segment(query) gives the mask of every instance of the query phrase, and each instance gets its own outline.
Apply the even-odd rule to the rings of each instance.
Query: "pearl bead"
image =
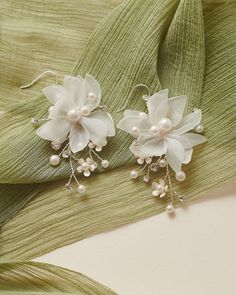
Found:
[[[142,158],[138,158],[137,161],[138,164],[141,165],[144,163],[144,159]]]
[[[153,190],[152,193],[153,196],[156,197],[160,194],[159,191],[155,190]]]
[[[130,176],[132,179],[136,179],[138,176],[138,172],[135,170],[134,170],[130,172]]]
[[[141,118],[146,117],[146,113],[144,112],[140,112],[139,115]]]
[[[133,136],[139,136],[140,132],[139,128],[135,126],[133,128],[132,126],[131,132]]]
[[[52,166],[56,166],[60,164],[60,157],[57,155],[52,155],[50,158],[50,163]]]
[[[50,116],[52,114],[54,110],[54,106],[50,106],[52,107],[49,107],[48,112]]]
[[[153,135],[157,135],[159,132],[159,128],[158,127],[154,125],[155,126],[151,126],[150,131],[151,134]]]
[[[170,131],[172,129],[173,125],[172,121],[168,118],[163,118],[159,121],[158,126],[161,133],[166,133]]]
[[[80,113],[79,111],[75,109],[72,109],[68,111],[67,115],[67,119],[71,122],[75,122],[79,121],[79,120],[81,116],[80,117]]]
[[[173,205],[174,204],[169,204],[168,206],[167,204],[166,210],[168,214],[170,214],[174,213],[175,209]]]
[[[103,168],[108,168],[110,163],[109,162],[108,160],[102,160],[101,165]]]
[[[90,175],[91,174],[89,170],[85,171],[83,173],[85,177],[89,177]]]
[[[98,152],[102,151],[102,147],[101,146],[97,146],[96,145],[95,150]]]
[[[159,192],[162,192],[162,186],[159,184],[157,184],[155,189]]]
[[[177,172],[175,176],[177,181],[181,182],[185,180],[186,179],[186,175],[185,172],[181,171],[179,172]]]
[[[199,125],[195,127],[195,132],[200,133],[198,134],[203,133],[204,129],[203,125]]]
[[[96,100],[96,96],[95,93],[91,92],[88,94],[88,100],[92,102]]]
[[[88,170],[89,168],[89,167],[88,163],[84,162],[85,163],[81,163],[83,164],[81,165],[83,169],[84,170]]]
[[[95,148],[96,145],[92,142],[89,142],[88,146],[90,146],[88,147],[92,149]]]
[[[168,162],[164,159],[161,159],[159,162],[159,166],[162,168],[166,167],[167,163]]]
[[[80,184],[77,189],[78,193],[82,194],[86,192],[86,187],[84,185]]]
[[[62,144],[58,142],[51,142],[51,145],[52,149],[57,150],[59,150],[61,148]]]
[[[88,116],[90,114],[90,110],[88,106],[84,106],[81,110],[81,114],[84,116]]]

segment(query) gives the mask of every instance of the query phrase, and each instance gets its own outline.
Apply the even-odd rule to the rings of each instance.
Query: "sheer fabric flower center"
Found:
[[[79,123],[80,119],[83,117],[90,115],[90,110],[88,106],[85,106],[81,109],[70,109],[67,113],[67,117],[68,121],[72,122],[73,123]]]

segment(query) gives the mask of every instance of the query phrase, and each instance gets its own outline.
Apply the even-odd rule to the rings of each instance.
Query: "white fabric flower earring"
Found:
[[[169,192],[171,202],[166,208],[168,213],[174,213],[174,197],[178,197],[180,201],[184,201],[184,196],[178,193],[173,189],[170,174],[170,167],[174,171],[176,180],[181,182],[186,179],[186,175],[182,168],[182,164],[188,164],[191,160],[193,147],[206,141],[206,137],[189,131],[193,130],[197,133],[202,133],[204,128],[200,125],[201,119],[201,110],[195,108],[192,113],[184,116],[184,111],[187,100],[187,96],[179,96],[168,99],[168,90],[166,89],[150,96],[150,94],[143,97],[146,102],[148,113],[132,110],[125,110],[123,119],[118,123],[117,127],[133,136],[134,140],[130,146],[131,151],[137,159],[138,164],[143,165],[140,171],[132,170],[129,176],[133,179],[138,178],[141,173],[146,171],[143,177],[143,182],[149,182],[153,174],[159,172],[160,169],[165,169],[165,174],[164,179],[152,182],[152,196],[163,198]],[[144,86],[149,90],[145,84],[136,86]]]
[[[84,193],[86,190],[85,186],[79,182],[77,175],[81,173],[87,177],[97,168],[99,161],[103,169],[109,167],[109,161],[101,158],[98,154],[107,143],[107,137],[111,137],[115,136],[115,129],[112,117],[108,112],[106,105],[100,105],[101,97],[101,91],[99,83],[90,75],[86,74],[84,79],[80,76],[75,77],[69,76],[64,77],[63,85],[52,85],[45,88],[42,91],[52,105],[48,111],[48,117],[45,119],[32,118],[32,124],[37,125],[43,121],[47,121],[45,124],[37,129],[36,134],[43,139],[50,141],[52,149],[60,152],[51,156],[49,161],[52,166],[58,166],[63,158],[69,160],[71,170],[71,174],[69,180],[65,186],[67,191],[72,191],[72,180],[74,179],[77,184],[77,189],[79,193]],[[78,153],[88,148],[88,156],[84,158],[78,158]],[[37,79],[30,84],[20,88],[25,88],[32,85]],[[73,162],[77,163],[76,170]],[[50,71],[46,72],[54,73]]]

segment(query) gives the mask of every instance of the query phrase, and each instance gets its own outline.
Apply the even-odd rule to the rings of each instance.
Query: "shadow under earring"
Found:
[[[186,175],[182,168],[182,164],[188,164],[191,160],[194,146],[203,143],[207,140],[204,136],[195,133],[202,133],[204,128],[200,125],[201,119],[201,110],[195,108],[192,113],[184,116],[184,112],[187,100],[185,95],[169,98],[167,89],[162,90],[150,96],[150,89],[144,84],[140,84],[134,87],[140,86],[145,87],[149,91],[148,95],[143,96],[148,110],[147,113],[141,111],[131,110],[125,110],[123,119],[118,123],[117,127],[122,130],[132,135],[134,139],[130,146],[130,150],[136,159],[138,164],[142,166],[139,171],[135,170],[130,172],[131,179],[136,179],[143,173],[143,181],[147,183],[152,181],[152,195],[155,197],[163,198],[169,195],[170,201],[166,208],[167,212],[171,215],[174,211],[174,198],[177,197],[182,203],[184,200],[184,196],[173,189],[171,178],[171,170],[173,170],[177,181],[182,182],[186,180]],[[158,178],[154,181],[151,180],[162,170],[165,172],[163,178]]]

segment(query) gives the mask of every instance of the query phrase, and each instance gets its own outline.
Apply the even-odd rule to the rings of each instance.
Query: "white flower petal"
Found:
[[[76,153],[83,150],[88,144],[89,142],[89,134],[87,130],[82,126],[78,124],[73,124],[71,127],[69,137],[70,148],[73,153]]]
[[[117,124],[117,128],[118,128],[132,134],[132,128],[135,127],[139,128],[141,130],[145,130],[150,128],[151,126],[150,121],[149,123],[148,117],[126,117],[122,119],[121,119],[119,123]]]
[[[85,88],[86,96],[85,100],[84,105],[88,105],[92,108],[90,109],[93,110],[99,105],[101,98],[101,89],[99,84],[94,77],[88,74],[86,74],[84,82]],[[87,96],[88,96],[89,93],[94,93],[96,97],[97,98],[93,101],[88,100]]]
[[[168,100],[169,109],[168,114],[168,118],[172,121],[174,126],[178,125],[181,121],[183,117],[183,115],[187,100],[187,96],[183,95],[185,96],[182,96],[174,97]]]
[[[82,117],[81,121],[80,122],[83,127],[86,128],[89,133],[89,139],[97,145],[102,146],[104,145],[105,138],[107,137],[108,133],[108,128],[103,121],[98,119],[86,117]]]
[[[201,110],[199,110],[192,112],[193,113],[187,115],[184,117],[183,118],[179,125],[177,125],[175,129],[170,133],[175,134],[182,134],[192,129],[196,126],[201,122]]]
[[[174,135],[170,134],[168,137],[172,138],[181,142],[185,149],[189,149],[195,146],[203,143],[207,141],[207,139],[203,136],[198,134],[192,133],[183,133],[185,134],[178,135]]]
[[[92,118],[98,119],[100,120],[107,126],[108,130],[107,136],[111,137],[114,136],[115,136],[115,128],[113,120],[110,114],[104,111],[100,110],[97,110],[93,112],[87,117]]]
[[[166,153],[167,149],[167,142],[164,140],[159,138],[155,138],[148,141],[140,147],[140,151],[144,154],[151,156],[160,156]]]
[[[162,90],[148,98],[147,104],[149,116],[151,118],[155,118],[155,114],[157,109],[160,105],[162,103],[167,101],[168,99],[168,89],[163,89],[165,90]]]
[[[43,94],[46,96],[49,101],[50,102],[54,105],[58,99],[60,99],[62,97],[66,97],[66,92],[64,87],[60,85],[51,85],[42,89]]]
[[[163,102],[158,106],[156,110],[151,112],[149,116],[150,118],[151,123],[154,125],[158,125],[159,121],[163,118],[166,118],[167,116],[167,115],[169,108],[168,103],[169,102],[165,101]]]
[[[150,136],[146,137],[142,137],[139,141],[139,145],[137,145],[133,142],[130,146],[130,151],[136,156],[142,158],[146,158],[150,156],[151,155],[145,154],[143,154],[142,150],[141,152],[141,147],[147,142],[153,138]]]
[[[63,82],[65,88],[69,99],[71,99],[75,103],[77,107],[81,107],[84,106],[86,98],[86,92],[83,78],[80,76],[75,77],[66,75]]]
[[[186,150],[185,151],[185,158],[183,162],[183,164],[187,164],[191,161],[193,150],[194,149],[188,149]]]
[[[56,118],[59,117],[66,117],[68,111],[72,109],[76,109],[77,107],[73,101],[68,97],[60,97],[62,98],[58,99],[54,106],[52,117]]]
[[[180,142],[176,140],[171,138],[166,138],[168,146],[166,156],[168,162],[171,167],[176,173],[180,171],[181,171],[181,167],[183,162],[185,158],[185,151],[183,146]]]
[[[48,140],[62,143],[65,139],[69,132],[70,128],[70,123],[65,119],[61,119],[57,118],[59,119],[54,119],[49,121],[39,128],[37,129],[36,134],[40,137],[46,140]]]

